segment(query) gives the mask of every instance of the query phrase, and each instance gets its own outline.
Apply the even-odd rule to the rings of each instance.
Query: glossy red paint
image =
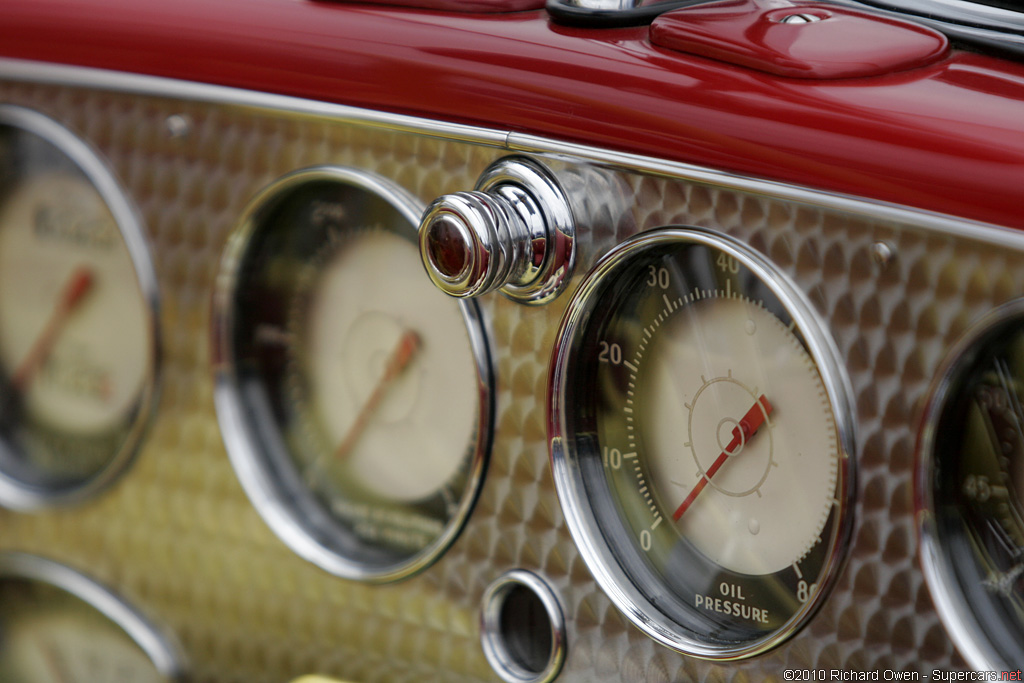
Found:
[[[927,67],[871,78],[818,81],[790,79],[656,47],[649,42],[646,28],[611,30],[570,29],[552,25],[542,11],[497,15],[469,15],[293,0],[178,0],[169,4],[131,0],[6,0],[0,25],[0,55],[89,66],[206,82],[520,131],[648,155],[1024,228],[1024,68],[1018,64],[958,51]]]
[[[949,43],[943,35],[921,25],[846,8],[811,2],[793,2],[783,6],[767,0],[724,0],[670,12],[658,17],[651,26],[651,41],[654,45],[723,61],[786,77],[821,79],[872,77],[921,67],[935,62],[946,54]],[[787,23],[786,18],[800,18],[800,23]]]
[[[388,6],[395,6],[451,12],[474,13],[500,13],[517,12],[540,9],[545,6],[545,0],[364,0],[362,4],[368,4]],[[318,1],[340,3],[351,1],[349,0],[316,0]]]

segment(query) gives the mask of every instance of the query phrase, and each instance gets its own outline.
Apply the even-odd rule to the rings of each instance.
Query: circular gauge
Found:
[[[109,172],[83,143],[48,118],[22,108],[4,106],[0,108],[0,504],[20,509],[79,500],[108,484],[123,470],[136,451],[154,402],[157,346],[156,319],[156,281],[138,219]]]
[[[849,533],[852,484],[850,391],[833,346],[809,305],[783,274],[734,239],[696,228],[666,228],[641,235],[615,248],[586,278],[565,313],[552,370],[551,445],[555,481],[570,530],[595,578],[622,612],[656,641],[688,654],[709,659],[734,659],[761,653],[795,632],[820,605],[836,575]]]
[[[340,168],[316,168],[288,175],[257,197],[227,249],[216,297],[217,408],[228,450],[241,482],[269,525],[299,554],[341,577],[378,581],[400,579],[426,566],[453,541],[474,504],[483,475],[491,425],[490,366],[476,304],[452,300],[425,282],[415,237],[419,208],[413,199],[383,179]]]
[[[919,441],[917,491],[921,528],[922,562],[929,587],[948,631],[969,663],[978,670],[1014,670],[1024,658],[1024,407],[1024,300],[1018,300],[991,313],[958,344],[933,387]]]
[[[182,661],[175,647],[152,624],[110,591],[81,574],[63,565],[35,556],[18,553],[0,554],[0,666],[0,679],[13,682],[52,683],[88,683],[98,681],[132,681],[136,683],[168,683],[184,680]]]

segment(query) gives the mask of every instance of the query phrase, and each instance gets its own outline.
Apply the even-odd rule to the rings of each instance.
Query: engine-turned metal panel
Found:
[[[739,663],[711,663],[682,656],[651,642],[621,616],[592,580],[567,530],[549,469],[546,427],[548,363],[568,294],[545,306],[523,306],[494,293],[481,299],[497,371],[494,449],[480,499],[461,536],[437,563],[414,578],[383,586],[337,579],[296,556],[266,527],[242,491],[225,453],[213,405],[209,330],[211,294],[227,237],[250,199],[276,178],[300,168],[327,164],[353,167],[388,177],[426,203],[443,194],[471,188],[484,167],[510,151],[494,144],[288,111],[17,81],[0,83],[0,101],[32,108],[64,124],[105,158],[143,217],[160,286],[163,380],[157,415],[133,468],[108,492],[83,504],[36,513],[0,512],[0,548],[33,552],[71,565],[116,589],[177,636],[199,683],[277,683],[313,673],[360,681],[496,681],[481,649],[478,624],[482,597],[490,583],[511,569],[526,569],[545,579],[559,597],[566,617],[567,655],[561,681],[779,681],[786,669],[930,669],[963,666],[936,613],[917,560],[912,482],[915,436],[926,390],[948,348],[980,315],[1024,291],[1024,245],[1008,248],[1017,238],[992,229],[941,230],[930,216],[899,223],[855,204],[774,196],[735,179],[720,184],[589,160],[542,154],[567,190],[578,222],[579,262],[569,294],[600,255],[635,232],[672,224],[696,225],[728,233],[763,253],[795,280],[828,325],[845,362],[856,400],[858,478],[852,546],[836,588],[809,626],[777,651]]]

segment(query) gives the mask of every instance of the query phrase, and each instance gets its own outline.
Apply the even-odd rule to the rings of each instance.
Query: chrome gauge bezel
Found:
[[[169,683],[184,683],[187,679],[187,667],[185,659],[177,643],[144,615],[111,590],[91,578],[64,564],[36,555],[19,552],[7,551],[0,554],[0,582],[7,580],[17,580],[42,583],[68,593],[94,609],[119,627],[148,657],[156,670]]]
[[[226,246],[215,288],[212,316],[214,397],[218,420],[231,463],[247,495],[268,526],[295,554],[341,578],[377,583],[406,579],[431,565],[455,541],[473,509],[483,481],[492,438],[493,406],[493,372],[482,315],[475,301],[452,301],[459,305],[472,350],[477,379],[478,413],[466,487],[453,515],[441,533],[421,551],[391,564],[373,564],[351,557],[340,544],[330,543],[319,537],[308,518],[296,510],[295,497],[308,494],[287,489],[277,468],[293,466],[269,462],[259,437],[248,420],[240,394],[238,362],[232,341],[237,323],[234,303],[239,285],[240,270],[263,215],[293,191],[312,182],[340,183],[383,199],[405,219],[413,236],[424,206],[392,181],[370,173],[345,167],[317,166],[292,172],[269,185],[252,200]],[[324,518],[318,524],[333,524]]]
[[[942,622],[957,648],[973,669],[995,671],[1013,669],[1018,665],[1003,656],[985,635],[991,625],[983,622],[959,585],[948,552],[948,541],[940,534],[936,520],[937,511],[934,487],[936,472],[934,456],[939,430],[939,423],[948,401],[955,399],[962,389],[961,381],[985,343],[1007,325],[1024,326],[1024,299],[1016,299],[996,308],[974,324],[955,344],[943,362],[928,392],[928,399],[923,412],[916,449],[915,502],[921,565],[928,588]],[[958,556],[957,563],[969,562],[974,558]]]
[[[855,488],[854,437],[855,418],[852,391],[839,351],[818,314],[790,278],[759,254],[733,238],[708,229],[688,226],[668,226],[639,234],[613,248],[587,275],[569,304],[562,321],[552,359],[549,389],[549,446],[555,484],[568,527],[592,575],[614,604],[634,625],[657,642],[682,653],[709,660],[734,660],[755,656],[777,646],[802,628],[822,605],[841,570],[853,525],[853,500]],[[722,252],[737,261],[765,285],[788,312],[801,332],[809,355],[816,364],[834,416],[839,452],[834,543],[827,553],[821,577],[822,587],[781,627],[754,642],[733,643],[698,634],[675,621],[641,591],[613,549],[594,509],[612,502],[590,499],[570,425],[572,407],[566,403],[567,388],[574,378],[569,375],[572,359],[580,355],[579,341],[604,294],[616,281],[616,276],[631,265],[635,257],[650,249],[681,244],[699,245]]]
[[[497,675],[508,683],[550,683],[558,678],[565,661],[567,649],[567,637],[564,613],[556,593],[546,581],[535,573],[522,569],[513,569],[501,575],[488,586],[481,601],[480,620],[480,638],[485,657]],[[549,631],[550,641],[550,652],[544,665],[534,670],[525,668],[513,650],[516,646],[509,640],[542,633],[543,629],[521,632],[503,627],[503,613],[508,608],[507,599],[512,591],[521,588],[530,592],[539,604]],[[524,606],[520,604],[512,609],[522,610]]]
[[[139,451],[146,431],[156,412],[160,385],[161,349],[159,311],[159,286],[141,216],[120,186],[113,173],[89,145],[59,123],[36,111],[15,105],[0,105],[0,125],[17,129],[42,139],[72,162],[97,191],[111,213],[131,260],[140,294],[145,305],[149,369],[137,399],[128,411],[132,416],[130,427],[118,450],[99,471],[78,482],[60,487],[31,486],[0,469],[0,505],[22,511],[74,504],[95,496],[110,486],[127,470]]]

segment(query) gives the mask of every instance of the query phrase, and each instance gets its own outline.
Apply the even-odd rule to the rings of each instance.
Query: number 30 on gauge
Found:
[[[850,389],[833,343],[810,304],[786,276],[753,251],[730,238],[693,227],[648,232],[615,248],[587,277],[567,309],[552,370],[551,443],[555,479],[570,528],[593,574],[617,606],[651,637],[680,651],[712,659],[733,659],[763,652],[796,632],[819,607],[838,571],[850,528],[849,501],[853,487]]]

